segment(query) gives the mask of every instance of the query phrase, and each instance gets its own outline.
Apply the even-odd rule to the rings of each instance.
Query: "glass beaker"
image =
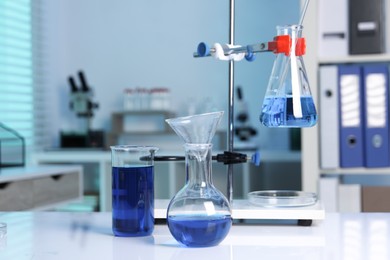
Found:
[[[275,61],[273,67],[265,95],[259,122],[268,127],[310,127],[315,125],[317,121],[317,113],[311,93],[305,67],[302,56],[305,51],[305,45],[304,40],[301,36],[303,27],[300,25],[289,25],[285,26],[277,26],[277,36],[289,35],[290,43],[289,51],[278,53]]]
[[[169,229],[171,233],[177,241],[188,247],[204,247],[217,245],[226,237],[232,224],[231,211],[229,203],[225,196],[213,185],[212,178],[212,143],[201,143],[205,141],[210,142],[215,133],[218,124],[223,113],[217,112],[172,119],[168,119],[167,121],[177,134],[185,140],[192,140],[193,144],[188,142],[184,144],[185,154],[186,184],[172,199],[168,207],[167,214],[167,221]]]
[[[112,162],[112,228],[115,236],[146,236],[152,234],[154,227],[154,155],[158,148],[150,146],[117,145],[119,146],[111,146]]]

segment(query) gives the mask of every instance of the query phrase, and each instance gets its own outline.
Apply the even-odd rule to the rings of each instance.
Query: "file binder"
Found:
[[[320,140],[320,164],[322,169],[334,169],[339,167],[339,122],[338,99],[339,101],[338,92],[338,67],[334,64],[329,66],[321,66],[319,70],[319,79],[320,99],[319,114],[321,115],[319,118]]]
[[[384,167],[389,166],[390,157],[389,146],[389,125],[388,121],[389,117],[388,111],[389,103],[388,98],[389,76],[387,65],[381,64],[376,65],[367,65],[363,67],[364,87],[364,107],[365,113],[364,128],[365,150],[365,167]]]
[[[339,123],[339,133],[340,155],[340,167],[364,167],[364,150],[363,129],[362,129],[364,121],[362,105],[362,86],[361,67],[356,65],[346,66],[348,65],[340,65],[339,68],[338,78],[339,86],[339,112],[340,116]]]
[[[320,57],[328,57],[347,56],[349,52],[348,39],[348,32],[349,28],[348,23],[348,0],[318,0],[318,20],[319,30],[318,37],[319,35],[318,48]]]
[[[384,12],[385,8],[384,0],[349,0],[349,54],[363,54],[382,53],[385,51],[384,42],[384,36],[385,32],[384,23]]]

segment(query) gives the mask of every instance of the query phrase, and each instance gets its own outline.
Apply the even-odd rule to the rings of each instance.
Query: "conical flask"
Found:
[[[216,112],[166,120],[176,133],[184,140],[186,172],[186,181],[185,185],[171,200],[167,210],[167,221],[170,232],[177,241],[188,247],[205,247],[217,245],[226,237],[232,224],[231,211],[229,203],[225,196],[213,185],[212,178],[212,146],[211,142],[223,112]]]
[[[278,36],[289,36],[289,45],[286,52],[278,53],[274,63],[264,99],[260,118],[260,122],[267,127],[310,127],[315,125],[317,121],[317,113],[311,93],[305,67],[302,56],[305,51],[305,45],[304,41],[301,37],[303,27],[300,25],[289,25],[285,26],[277,26],[277,32]]]

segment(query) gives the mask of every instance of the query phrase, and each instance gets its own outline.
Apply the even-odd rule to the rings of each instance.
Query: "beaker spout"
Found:
[[[206,144],[211,143],[221,119],[224,112],[220,111],[218,112],[214,112],[176,118],[166,119],[166,121],[175,132],[185,143],[200,144]]]

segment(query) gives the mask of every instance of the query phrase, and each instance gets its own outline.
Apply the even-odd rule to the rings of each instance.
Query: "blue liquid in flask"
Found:
[[[153,166],[142,166],[138,167],[112,167],[112,224],[113,232],[115,236],[144,236],[149,235],[153,232],[154,226],[154,197]]]
[[[315,125],[317,121],[317,115],[312,96],[302,96],[300,100],[301,100],[302,117],[298,118],[294,117],[293,104],[293,100],[292,96],[283,97],[274,96],[265,98],[260,117],[260,122],[264,125],[268,127],[310,127]]]
[[[221,216],[169,216],[167,222],[171,233],[175,239],[184,245],[190,247],[205,247],[217,245],[226,237],[229,231],[232,224],[232,220],[231,216],[219,215]]]

